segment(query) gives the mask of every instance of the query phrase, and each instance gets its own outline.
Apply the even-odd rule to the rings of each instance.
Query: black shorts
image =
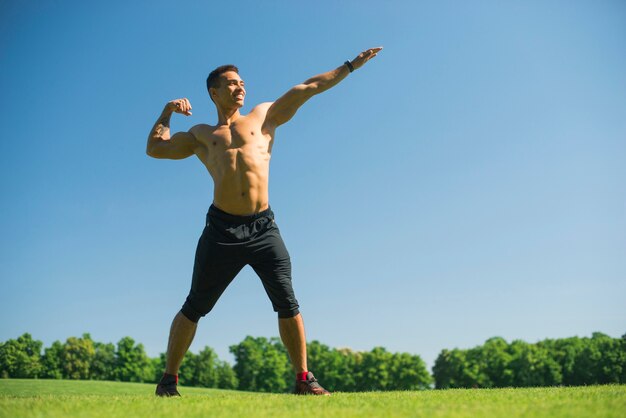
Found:
[[[274,219],[274,215],[271,209],[249,216],[238,216],[229,214],[211,205],[207,215],[206,224],[197,246],[190,293],[180,311],[193,322],[197,322],[211,310],[225,289],[245,265],[250,265],[261,279],[266,292],[270,299],[274,310],[282,318],[297,316],[299,306],[292,287],[290,257]]]

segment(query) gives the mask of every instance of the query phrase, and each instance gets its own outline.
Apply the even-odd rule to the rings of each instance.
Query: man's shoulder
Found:
[[[192,134],[195,138],[196,140],[200,140],[203,138],[210,136],[216,128],[216,127],[206,124],[197,124],[190,128],[188,132]]]
[[[256,115],[260,114],[265,115],[273,103],[274,102],[263,102],[253,107],[251,111],[250,110],[249,115]]]
[[[214,129],[215,127],[211,125],[207,124],[197,124],[190,128],[190,132],[192,130],[199,130]]]
[[[213,131],[216,127],[206,124],[197,124],[190,128],[189,131],[195,135],[197,133],[204,133]]]

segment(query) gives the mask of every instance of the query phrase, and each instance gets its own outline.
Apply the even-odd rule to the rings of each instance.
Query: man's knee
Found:
[[[201,317],[205,316],[207,314],[203,314],[199,312],[194,309],[187,303],[185,303],[182,308],[181,307],[180,313],[191,322],[198,323]]]
[[[287,319],[292,318],[296,316],[300,313],[298,307],[294,308],[284,309],[280,309],[276,312],[278,313],[278,318],[283,319]]]
[[[198,293],[191,290],[184,303],[181,309],[182,314],[191,321],[197,323],[199,319],[207,315],[212,310],[222,292],[212,293]]]

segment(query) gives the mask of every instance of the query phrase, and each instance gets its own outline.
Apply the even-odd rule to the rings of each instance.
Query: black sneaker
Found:
[[[179,392],[177,390],[177,385],[175,384],[168,384],[170,385],[162,384],[158,384],[155,393],[157,396],[166,397],[177,396],[181,396]]]
[[[317,380],[311,372],[307,372],[307,380],[296,380],[294,394],[301,395],[315,395],[330,396],[330,392],[326,390],[319,384]]]
[[[161,380],[158,384],[155,393],[158,396],[164,397],[181,396],[177,389],[178,377],[176,376],[164,374]]]

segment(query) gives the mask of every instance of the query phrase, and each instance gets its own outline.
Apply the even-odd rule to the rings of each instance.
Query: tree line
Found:
[[[130,337],[123,337],[117,344],[96,342],[91,338],[90,334],[84,334],[80,337],[70,337],[63,343],[56,341],[42,351],[42,341],[34,340],[30,334],[26,333],[16,339],[12,339],[0,344],[0,378],[38,378],[84,380],[104,380],[152,383],[159,381],[165,368],[165,353],[156,358],[149,358],[142,344],[138,344]],[[238,381],[233,369],[228,363],[221,361],[210,347],[206,347],[197,354],[188,352],[184,358],[179,375],[182,385],[232,389],[238,388]]]
[[[153,383],[159,381],[165,368],[165,352],[156,358],[149,358],[142,344],[137,344],[131,337],[124,337],[116,345],[94,341],[89,334],[69,338],[63,343],[56,341],[42,351],[43,343],[26,333],[16,339],[12,339],[0,344],[0,378],[34,378],[104,380]],[[278,338],[248,337],[238,344],[230,346],[230,352],[236,357],[234,366],[220,360],[214,350],[207,346],[198,353],[187,352],[183,360],[179,373],[180,385],[265,392],[284,392],[292,390],[295,377],[285,348]],[[432,380],[421,357],[405,353],[390,353],[384,348],[378,347],[369,352],[360,352],[347,349],[334,349],[315,341],[307,344],[309,364],[315,364],[315,373],[323,378],[325,385],[339,391],[404,390],[429,388]]]
[[[358,391],[409,390],[435,388],[451,388],[574,385],[605,383],[626,383],[626,335],[619,339],[595,332],[591,338],[574,338],[547,340],[532,344],[517,340],[509,343],[498,337],[487,340],[484,345],[466,350],[457,349],[441,351],[430,374],[420,356],[407,353],[392,353],[379,346],[369,351],[356,351],[346,348],[331,348],[317,341],[307,343],[308,360],[317,376],[321,377],[325,386],[335,391],[353,392]],[[103,380],[155,383],[160,379],[165,368],[165,353],[153,359],[147,355],[143,346],[129,337],[122,338],[117,344],[96,342],[88,334],[69,338],[63,343],[56,341],[44,349],[41,341],[34,340],[30,334],[26,333],[19,337],[0,343],[0,378],[37,378]],[[180,385],[265,392],[285,392],[292,389],[294,377],[285,347],[277,338],[249,337],[229,348],[236,361],[233,366],[219,359],[214,350],[207,346],[197,353],[187,352],[179,372]]]
[[[307,359],[315,373],[321,380],[324,386],[336,391],[352,392],[361,391],[404,390],[427,389],[431,384],[431,377],[421,356],[404,353],[391,353],[382,347],[377,347],[368,352],[354,351],[348,348],[338,349],[329,347],[317,341],[313,341],[307,344]],[[240,382],[239,389],[264,392],[285,392],[293,388],[294,376],[285,348],[278,338],[252,337],[248,336],[241,343],[231,346],[230,350],[235,358],[234,370]],[[240,383],[245,381],[245,387]]]
[[[532,345],[518,339],[509,343],[499,337],[491,338],[482,345],[469,349],[442,350],[433,367],[433,375],[436,388],[481,388],[590,385],[595,384],[626,383],[626,334],[619,339],[597,332],[590,338],[575,337],[560,339],[546,339]]]

